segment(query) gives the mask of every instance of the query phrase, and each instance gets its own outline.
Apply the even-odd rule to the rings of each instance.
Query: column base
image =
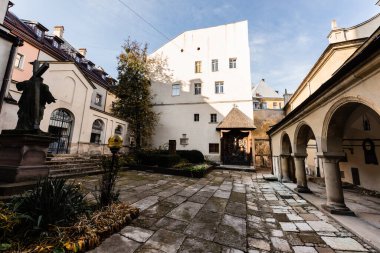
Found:
[[[308,187],[298,186],[294,189],[294,190],[300,193],[312,193],[312,192]]]
[[[291,178],[285,178],[281,179],[281,182],[284,183],[291,183],[293,182],[289,179]]]
[[[323,204],[322,207],[324,209],[332,214],[342,215],[349,216],[356,216],[354,212],[352,211],[347,207],[339,207],[331,205]]]

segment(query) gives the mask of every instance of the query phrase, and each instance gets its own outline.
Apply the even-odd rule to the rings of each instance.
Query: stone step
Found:
[[[68,173],[52,175],[49,175],[50,178],[71,178],[87,176],[101,174],[103,173],[103,170],[90,170],[92,171],[87,171],[75,173]]]

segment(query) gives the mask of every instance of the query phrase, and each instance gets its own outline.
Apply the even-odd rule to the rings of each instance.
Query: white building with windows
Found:
[[[155,82],[151,85],[154,96],[154,108],[161,116],[152,141],[153,147],[157,148],[164,147],[171,140],[176,140],[178,149],[196,149],[202,152],[207,158],[225,163],[237,164],[250,163],[252,155],[252,144],[251,131],[255,128],[253,124],[253,114],[251,88],[250,63],[250,54],[248,34],[248,21],[244,21],[224,25],[184,32],[154,52],[152,56],[161,55],[167,59],[169,69],[172,71],[172,79],[170,83]]]

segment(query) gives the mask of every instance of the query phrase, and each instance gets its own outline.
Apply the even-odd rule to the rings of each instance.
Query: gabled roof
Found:
[[[252,119],[251,119],[236,107],[234,107],[227,115],[217,127],[218,128],[215,129],[220,130],[239,129],[252,130],[256,129],[256,126],[254,124]]]
[[[256,97],[271,98],[284,98],[272,88],[270,87],[266,84],[264,79],[262,79],[252,90],[252,97]]]
[[[112,90],[115,85],[115,80],[109,77],[103,78],[101,72],[96,68],[92,68],[91,70],[87,68],[87,63],[90,60],[84,59],[79,63],[75,61],[75,55],[79,52],[68,42],[64,39],[53,35],[46,34],[44,38],[40,39],[33,30],[27,23],[32,21],[24,21],[20,19],[14,14],[8,10],[4,22],[4,26],[9,29],[11,33],[16,35],[25,41],[37,48],[45,52],[50,55],[58,61],[65,62],[73,62],[83,73],[88,78],[95,83],[107,89]],[[53,46],[52,39],[55,39],[62,43],[59,49]],[[32,23],[38,23],[33,21]]]

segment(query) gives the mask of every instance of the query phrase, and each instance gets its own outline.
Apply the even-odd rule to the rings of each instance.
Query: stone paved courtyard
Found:
[[[121,200],[132,204],[141,210],[139,218],[135,220],[121,231],[108,238],[97,248],[90,252],[166,252],[222,252],[226,253],[239,252],[294,252],[298,253],[329,252],[376,252],[375,250],[326,216],[316,208],[277,182],[266,182],[260,173],[244,172],[221,170],[214,170],[205,178],[197,179],[134,171],[122,172],[119,182],[119,187],[121,191]],[[89,177],[82,181],[87,189],[93,189],[98,177]]]

